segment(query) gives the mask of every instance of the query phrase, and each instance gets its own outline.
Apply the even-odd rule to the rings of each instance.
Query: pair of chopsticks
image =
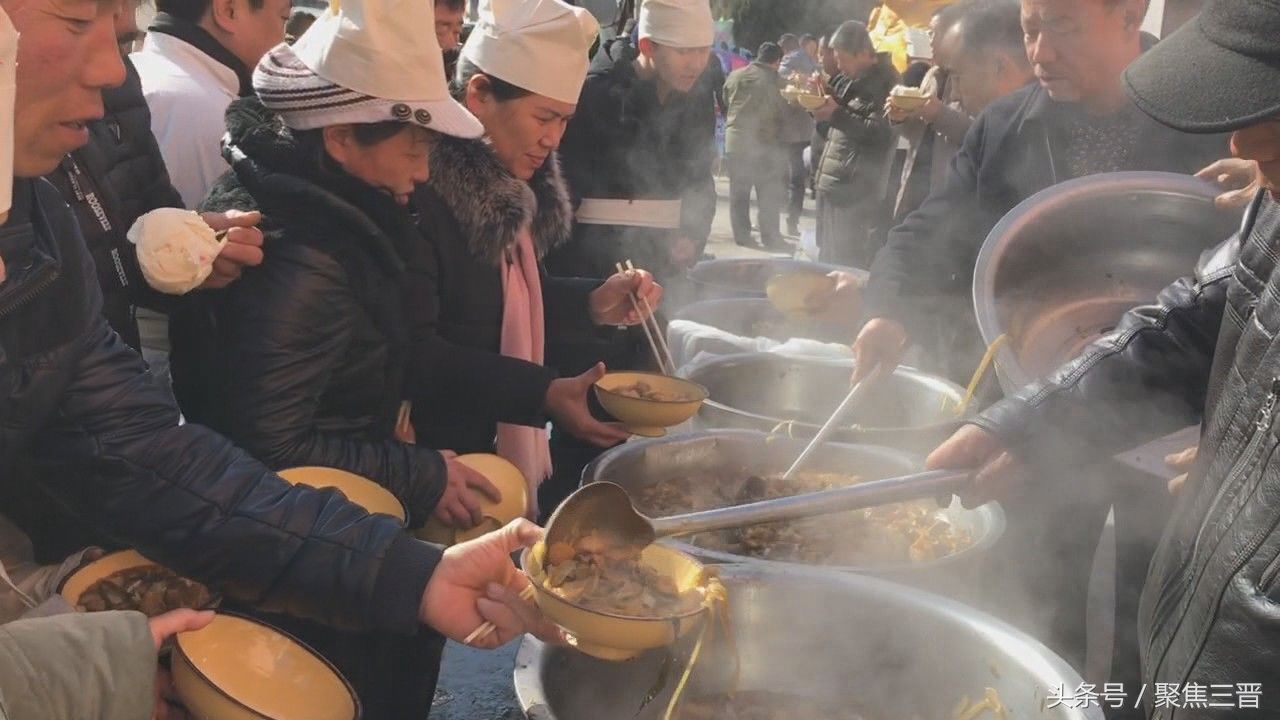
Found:
[[[416,444],[416,434],[411,419],[412,405],[411,401],[406,400],[401,402],[394,430],[394,437],[399,441],[408,444]]]
[[[491,634],[496,630],[496,626],[491,621],[485,621],[463,640],[463,645],[470,645],[474,642],[484,638]],[[533,601],[535,593],[532,583],[524,587],[518,596],[527,601]]]
[[[635,312],[641,317],[641,325],[646,337],[655,360],[661,373],[665,375],[674,376],[676,372],[676,367],[668,345],[652,307],[646,298],[638,298],[635,292],[630,292],[629,297]],[[624,273],[637,270],[629,258],[624,265],[620,262],[614,265],[619,273]]]

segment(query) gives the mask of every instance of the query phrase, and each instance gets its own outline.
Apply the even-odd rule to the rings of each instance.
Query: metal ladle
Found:
[[[572,545],[576,539],[593,532],[602,532],[629,546],[645,547],[660,538],[806,518],[925,498],[957,492],[970,483],[972,471],[929,471],[928,472],[860,483],[848,486],[717,509],[683,514],[661,518],[650,518],[637,511],[625,490],[619,485],[608,482],[595,482],[584,486],[571,495],[553,514],[547,526],[546,542],[549,546],[561,542]]]
[[[783,475],[784,480],[791,480],[799,469],[828,438],[847,414],[860,405],[876,386],[891,374],[893,370],[882,367],[876,367],[871,374],[855,383],[846,397],[837,407],[828,419]]]

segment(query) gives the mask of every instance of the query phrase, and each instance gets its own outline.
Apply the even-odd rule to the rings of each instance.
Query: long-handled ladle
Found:
[[[595,482],[584,486],[571,495],[550,518],[545,539],[548,546],[561,542],[573,545],[576,539],[592,532],[604,532],[626,546],[645,547],[659,538],[833,514],[892,503],[928,498],[958,492],[970,483],[972,471],[932,471],[735,506],[659,518],[650,518],[637,511],[623,487],[609,482]]]
[[[854,408],[858,406],[881,380],[893,372],[878,366],[872,373],[855,383],[848,394],[784,474],[782,479],[790,480],[800,468],[826,440],[837,427],[840,421]]]

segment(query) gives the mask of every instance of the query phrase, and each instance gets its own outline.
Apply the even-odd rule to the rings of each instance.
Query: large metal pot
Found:
[[[785,472],[803,448],[806,442],[753,431],[719,430],[623,444],[603,454],[583,471],[583,484],[605,480],[619,484],[635,498],[643,488],[695,474],[714,471],[734,478]],[[873,567],[829,566],[833,569],[875,575],[949,595],[967,597],[974,589],[974,580],[980,561],[1005,531],[1004,511],[994,503],[970,510],[956,503],[944,511],[949,521],[972,535],[975,544],[960,552],[923,563],[882,565]],[[805,470],[851,473],[869,480],[906,474],[919,469],[921,463],[910,454],[882,447],[827,444],[819,448]],[[797,564],[761,559],[704,548],[679,538],[665,541],[707,562],[793,566]]]
[[[1090,176],[1054,186],[1027,199],[1002,219],[985,240],[976,264],[973,292],[977,321],[988,345],[1007,332],[1010,340],[997,356],[996,370],[1004,391],[1012,392],[1076,356],[1088,344],[1111,330],[1126,310],[1152,302],[1161,289],[1178,278],[1190,274],[1202,252],[1222,242],[1238,228],[1240,213],[1216,209],[1212,201],[1218,190],[1214,185],[1188,176],[1150,172],[1130,172]]]
[[[777,430],[795,437],[812,437],[845,397],[853,367],[852,361],[789,357],[771,353],[747,353],[714,358],[693,367],[687,373],[689,379],[708,388],[711,400],[705,401],[694,423],[701,428],[740,428],[767,431]],[[951,434],[960,425],[955,410],[963,396],[963,390],[950,381],[902,366],[869,397],[863,408],[850,415],[833,439],[837,441],[881,445],[925,453]]]
[[[795,272],[819,272],[824,274],[838,270],[852,273],[864,282],[868,274],[865,270],[835,265],[782,258],[726,258],[700,262],[688,272],[688,278],[694,289],[696,300],[701,300],[732,297],[765,297],[768,280],[776,275]]]
[[[791,338],[804,338],[843,344],[851,343],[858,326],[858,319],[854,317],[837,320],[825,318],[790,317],[776,309],[768,299],[761,297],[742,297],[706,300],[686,306],[674,314],[672,319],[693,322],[746,338],[769,337],[780,340]]]
[[[730,623],[736,642],[741,677],[731,685],[732,656],[718,643],[710,646],[697,666],[686,697],[715,694],[733,689],[779,692],[825,702],[857,705],[873,720],[948,719],[961,697],[981,697],[987,687],[997,691],[1011,718],[1022,720],[1102,720],[1098,707],[1073,708],[1051,701],[1078,689],[1083,680],[1068,664],[1037,641],[1000,621],[953,601],[873,578],[795,568],[725,567],[721,575],[730,597]],[[515,690],[528,720],[600,720],[604,718],[660,718],[674,689],[675,677],[668,679],[661,693],[637,713],[658,678],[664,653],[651,653],[624,664],[600,661],[565,647],[549,646],[527,636],[516,657]]]

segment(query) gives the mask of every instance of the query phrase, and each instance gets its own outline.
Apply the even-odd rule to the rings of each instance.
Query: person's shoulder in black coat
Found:
[[[112,327],[136,350],[141,344],[132,308],[139,305],[169,312],[178,300],[152,290],[141,273],[134,247],[125,236],[137,218],[149,211],[164,207],[183,207],[182,198],[173,187],[151,127],[151,119],[137,71],[125,57],[126,77],[124,84],[103,91],[104,117],[90,124],[90,143],[70,154],[56,171],[47,176],[77,215],[87,245],[97,267],[99,282],[104,298],[103,311]]]
[[[62,471],[42,473],[45,491],[87,523],[181,573],[217,587],[232,598],[340,627],[378,627],[411,633],[417,628],[422,593],[441,552],[408,537],[393,518],[368,514],[336,494],[289,485],[223,438],[196,424],[180,425],[178,410],[147,373],[140,357],[123,343],[101,316],[101,293],[75,219],[48,182],[21,180],[15,183],[14,210],[4,228],[4,240],[20,241],[32,262],[14,265],[0,293],[0,387],[10,388],[0,396],[0,466],[6,466],[19,451]]]
[[[403,398],[407,331],[400,285],[404,275],[404,247],[421,239],[408,212],[387,194],[323,161],[320,137],[293,132],[255,97],[233,101],[227,112],[228,139],[224,150],[233,170],[219,180],[204,207],[219,210],[229,205],[262,211],[262,227],[272,250],[260,266],[248,269],[237,284],[199,297],[198,307],[172,323],[172,362],[177,392],[190,413],[212,424],[275,468],[317,465],[346,470],[384,485],[405,504],[411,524],[425,522],[445,490],[446,470],[442,455],[431,448],[399,442],[393,435],[396,413]]]

